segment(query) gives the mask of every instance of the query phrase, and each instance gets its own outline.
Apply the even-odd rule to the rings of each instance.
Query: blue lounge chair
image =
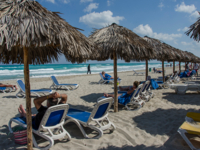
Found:
[[[70,108],[66,116],[67,121],[66,119],[65,125],[66,124],[70,122],[73,122],[78,126],[82,133],[85,138],[89,138],[82,126],[83,125],[84,127],[88,127],[98,132],[98,136],[92,138],[99,138],[103,135],[103,131],[106,130],[110,129],[111,126],[114,131],[116,128],[114,124],[108,119],[108,112],[112,104],[113,100],[112,98],[106,98],[99,101],[98,101],[93,110],[91,113],[82,110]]]
[[[193,69],[189,76],[187,76],[187,74],[189,71],[190,70],[186,70],[186,71],[181,73],[180,76],[181,79],[191,80],[195,80],[196,79],[195,74],[196,76],[196,71],[194,70]]]
[[[57,89],[63,87],[67,90],[74,90],[78,88],[80,86],[77,84],[59,84],[59,83],[56,78],[55,76],[51,76],[51,78],[53,82],[53,83],[50,87],[50,89],[54,88],[52,89]]]
[[[4,93],[9,93],[13,91],[14,90],[10,87],[0,87],[0,91]]]
[[[32,133],[33,141],[33,143],[35,147],[43,150],[47,150],[51,148],[54,144],[54,140],[57,140],[65,137],[66,135],[68,140],[72,139],[71,138],[71,137],[67,131],[63,128],[64,120],[69,108],[68,104],[61,104],[59,105],[53,106],[48,108],[44,115],[42,120],[39,126],[39,128],[37,128],[34,126],[34,122],[32,122],[32,130],[34,134],[33,135]],[[14,122],[23,127],[26,129],[27,128],[26,119],[27,118],[21,117],[15,117],[17,118],[13,118],[10,120],[8,125],[10,133],[13,133],[13,131],[11,127],[12,122]],[[35,139],[34,135],[35,134],[39,136],[48,141],[49,141],[50,144],[45,147],[39,147]],[[54,130],[55,129],[59,132],[55,132],[58,134],[55,134],[50,130]]]
[[[118,97],[118,103],[125,106],[129,111],[134,110],[134,111],[139,109],[143,107],[145,103],[141,98],[141,95],[140,95],[144,87],[143,83],[142,85],[141,83],[135,90],[132,94],[133,95],[129,98],[131,99],[125,99],[125,102],[123,99],[119,99],[122,97]],[[99,98],[98,97],[97,102],[107,97],[103,96]],[[128,92],[126,91],[119,91],[118,93],[126,94]],[[128,106],[133,106],[134,108],[135,109],[132,109]],[[135,108],[136,106],[138,108]],[[113,101],[114,103],[114,98]]]
[[[25,97],[25,86],[22,80],[17,80],[17,83],[20,89],[20,90],[16,95],[17,98],[19,98],[18,94],[19,96],[19,94],[23,96],[24,99]],[[52,93],[52,90],[44,89],[37,89],[33,90],[30,90],[31,94],[34,94],[39,97],[41,96],[37,93],[44,93],[42,94],[48,93]]]
[[[98,83],[101,84],[110,83],[114,83],[114,79],[110,79],[108,80],[104,79],[103,75],[101,74],[103,73],[99,73],[101,78]],[[117,79],[117,80],[120,84],[121,80],[121,79]]]

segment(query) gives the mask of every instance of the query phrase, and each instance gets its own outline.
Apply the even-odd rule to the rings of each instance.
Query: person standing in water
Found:
[[[88,75],[89,71],[91,75],[90,65],[89,63],[87,70],[88,68],[87,73]]]

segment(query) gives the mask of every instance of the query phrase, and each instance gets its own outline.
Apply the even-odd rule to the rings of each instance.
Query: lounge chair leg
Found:
[[[103,131],[102,130],[97,128],[97,127],[90,125],[90,129],[91,128],[99,133],[99,135],[95,137],[93,138],[95,139],[99,139],[102,135],[103,137]]]
[[[39,149],[44,150],[49,150],[54,144],[54,140],[50,137],[49,136],[40,134],[39,136],[43,138],[49,142],[49,145],[45,147],[39,147],[37,143],[33,134],[32,133],[33,142],[34,146]],[[37,134],[36,132],[35,134]]]
[[[64,125],[70,122],[74,122],[79,128],[85,138],[89,138],[86,133],[82,126],[81,125],[77,120],[73,119],[69,119],[65,121]]]
[[[113,131],[116,130],[116,127],[112,122],[111,125],[113,128],[112,132]]]
[[[187,132],[184,130],[179,128],[178,131],[178,132],[182,137],[188,145],[192,150],[197,150],[192,144],[188,138],[187,138],[185,134]]]
[[[54,89],[54,86],[55,85],[51,85],[50,88],[50,90],[52,90]],[[53,89],[52,89],[52,88],[53,88]]]
[[[67,89],[67,86],[63,86],[66,90],[71,91],[68,87]]]

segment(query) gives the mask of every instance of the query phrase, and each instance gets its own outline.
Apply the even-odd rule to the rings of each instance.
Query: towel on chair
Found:
[[[133,94],[128,95],[130,94],[125,93],[123,94],[118,97],[118,103],[125,105],[129,103],[132,96],[135,91],[133,92],[131,93]]]
[[[151,82],[151,86],[153,89],[157,89],[159,86],[157,82],[159,82],[158,80],[156,83],[156,81],[152,79],[150,80]],[[161,80],[161,82],[162,82],[162,81]]]

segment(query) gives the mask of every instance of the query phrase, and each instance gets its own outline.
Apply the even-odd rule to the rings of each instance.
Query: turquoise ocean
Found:
[[[86,74],[87,72],[87,68],[88,64],[46,64],[44,65],[29,65],[30,72],[30,76],[31,78],[35,78],[50,77],[51,75],[58,76],[62,76],[79,75]],[[0,80],[20,79],[24,78],[24,71],[23,73],[24,66],[22,65],[0,65]],[[135,70],[141,70],[145,69],[145,63],[118,63],[117,65],[118,72],[121,72]],[[96,74],[101,72],[102,71],[108,72],[113,72],[113,64],[111,63],[105,63],[99,64],[101,63],[97,63],[95,64],[90,64],[91,66],[91,70],[92,74]],[[149,68],[150,68],[157,67],[155,68],[161,67],[162,63],[149,63]]]

